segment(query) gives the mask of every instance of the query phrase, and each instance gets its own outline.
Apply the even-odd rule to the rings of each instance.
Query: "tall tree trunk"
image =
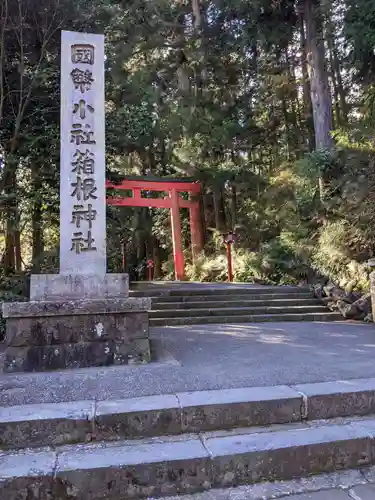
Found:
[[[333,63],[333,59],[332,46],[328,40],[328,46],[330,66],[330,73],[334,98],[334,105],[335,113],[333,117],[333,125],[338,126],[342,125],[342,120],[340,106],[339,98],[338,89]]]
[[[232,228],[230,229],[234,230],[237,224],[237,189],[236,185],[233,180],[231,183],[231,222]]]
[[[327,25],[327,42],[329,50],[332,79],[335,94],[336,110],[337,119],[338,125],[346,125],[348,121],[348,114],[345,90],[344,89],[339,59],[334,34],[334,27],[331,20],[328,20]]]
[[[311,97],[311,89],[307,66],[307,54],[306,37],[304,23],[303,10],[300,10],[299,14],[300,26],[300,37],[301,53],[302,55],[301,60],[301,64],[303,87],[304,114],[307,130],[308,146],[311,153],[315,148],[315,136],[313,116]]]
[[[16,268],[15,250],[16,246],[16,242],[15,235],[17,227],[17,214],[16,191],[16,173],[12,165],[7,173],[4,190],[6,197],[5,210],[6,226],[5,241],[4,270],[5,274],[11,274],[15,272]],[[8,161],[12,161],[9,157]]]
[[[215,220],[216,230],[223,234],[226,230],[226,224],[225,209],[223,193],[221,186],[213,186],[213,193],[215,216]]]
[[[346,99],[346,93],[344,88],[339,59],[336,47],[334,41],[333,48],[333,63],[335,70],[338,92],[340,100],[341,114],[343,121],[343,125],[348,124],[348,107]]]
[[[33,199],[32,216],[32,272],[36,274],[41,272],[41,259],[44,249],[44,243],[42,221],[42,204],[40,192],[41,184],[38,167],[36,163],[32,163],[31,167],[32,183],[34,195]]]
[[[22,263],[21,242],[21,237],[20,226],[19,213],[17,210],[17,219],[15,231],[14,235],[15,257],[15,268],[16,272],[21,272],[22,270]]]
[[[320,0],[304,0],[305,9],[306,37],[308,52],[308,65],[311,88],[311,100],[312,100],[316,147],[318,150],[322,149],[331,150],[333,147],[333,140],[331,136],[332,124],[332,107],[331,98],[329,90],[328,76],[326,68],[325,53],[320,6]]]
[[[296,64],[295,60],[295,56],[292,51],[290,58],[289,48],[288,45],[285,49],[284,54],[286,63],[286,67],[288,75],[288,81],[290,90],[288,94],[289,98],[290,109],[288,113],[289,130],[291,149],[295,157],[298,157],[301,149],[300,146],[300,136],[298,126],[298,94],[295,73],[295,68]]]
[[[205,26],[206,22],[205,13],[203,9],[201,0],[192,0],[193,25],[194,27],[195,36],[200,42],[200,47],[198,50],[198,55],[199,63],[197,68],[195,77],[196,81],[196,97],[200,96],[205,90],[207,84],[208,74],[206,65],[207,53],[207,45],[205,35]]]
[[[326,68],[325,52],[320,5],[320,0],[304,0],[304,8],[306,27],[306,37],[308,52],[308,65],[311,87],[311,99],[312,103],[315,132],[315,140],[317,150],[333,150],[334,144],[331,133],[333,127],[332,120],[332,103],[329,89],[328,76]],[[329,172],[321,171],[319,178],[319,188],[320,198],[323,204],[326,196],[327,186],[329,180]]]

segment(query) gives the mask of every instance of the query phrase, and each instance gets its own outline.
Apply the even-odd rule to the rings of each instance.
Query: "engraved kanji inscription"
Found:
[[[91,89],[92,84],[94,80],[92,76],[92,72],[89,70],[82,70],[78,68],[74,68],[70,74],[74,85],[76,90],[80,90],[82,94],[83,93]]]
[[[73,143],[75,142],[78,147],[81,144],[96,144],[96,142],[93,138],[93,136],[94,132],[90,130],[91,128],[87,123],[84,128],[82,124],[73,124],[72,127],[71,134],[71,138],[70,142]]]
[[[76,44],[71,46],[71,60],[74,65],[79,63],[83,64],[87,64],[94,65],[94,46],[87,44]]]
[[[87,238],[85,238],[82,232],[77,232],[73,233],[73,236],[71,240],[71,250],[77,254],[84,252],[91,251],[97,251],[97,248],[94,246],[95,242],[94,238],[93,238],[90,229],[87,234]]]
[[[82,179],[82,177],[77,175],[77,179],[76,182],[71,183],[71,187],[74,188],[71,194],[72,197],[76,197],[77,201],[86,201],[90,199],[97,199],[97,196],[93,194],[97,191],[97,187],[95,185],[95,178],[88,178]]]
[[[91,105],[87,104],[85,100],[80,98],[79,102],[74,104],[73,107],[73,114],[77,114],[79,112],[80,117],[82,120],[86,118],[86,110],[90,112],[90,113],[94,113],[94,109]]]
[[[79,228],[81,227],[81,221],[87,221],[90,229],[92,228],[92,221],[96,219],[97,211],[92,208],[92,204],[88,204],[86,209],[83,205],[74,205],[72,213],[72,219],[71,223],[75,224],[76,227]]]
[[[95,172],[95,162],[94,155],[91,151],[87,150],[84,152],[77,150],[73,156],[73,162],[71,162],[71,166],[74,168],[71,170],[79,175],[83,174],[88,175],[93,175]]]

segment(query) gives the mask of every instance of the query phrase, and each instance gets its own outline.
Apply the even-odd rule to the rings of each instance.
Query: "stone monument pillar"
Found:
[[[148,330],[148,311],[151,307],[150,299],[129,298],[128,274],[106,274],[106,221],[104,107],[104,36],[74,32],[63,31],[61,53],[61,126],[60,179],[60,275],[31,275],[29,302],[3,304],[3,316],[6,320],[6,349],[4,371],[33,371],[133,363],[150,361],[150,350]]]

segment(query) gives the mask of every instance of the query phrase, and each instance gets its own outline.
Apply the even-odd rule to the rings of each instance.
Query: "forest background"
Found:
[[[369,288],[367,260],[375,254],[375,0],[0,0],[0,286],[3,300],[26,298],[28,273],[58,272],[59,202],[60,30],[105,33],[106,39],[106,166],[109,180],[132,176],[189,178],[202,182],[202,212],[206,244],[204,254],[192,265],[188,214],[181,210],[188,279],[207,281],[226,280],[226,265],[221,233],[235,230],[234,272],[236,281],[283,284],[330,279],[348,290]],[[121,272],[123,247],[130,277],[144,279],[146,259],[153,258],[156,278],[170,279],[173,275],[172,241],[168,210],[161,209],[108,207],[107,222],[108,270]]]

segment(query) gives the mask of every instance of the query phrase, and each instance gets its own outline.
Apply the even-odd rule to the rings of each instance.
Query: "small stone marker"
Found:
[[[60,207],[60,274],[93,274],[105,276],[106,271],[106,246],[105,241],[106,229],[105,172],[104,67],[104,35],[99,35],[62,31],[61,79],[61,104]]]
[[[128,274],[107,274],[106,269],[106,230],[104,76],[104,36],[100,35],[62,31],[61,55],[61,147],[60,170],[60,274],[31,275],[30,284],[30,302],[3,304],[3,317],[7,319],[6,330],[6,350],[4,371],[39,371],[56,369],[147,362],[151,360],[148,314],[151,304],[148,298],[129,298]]]

